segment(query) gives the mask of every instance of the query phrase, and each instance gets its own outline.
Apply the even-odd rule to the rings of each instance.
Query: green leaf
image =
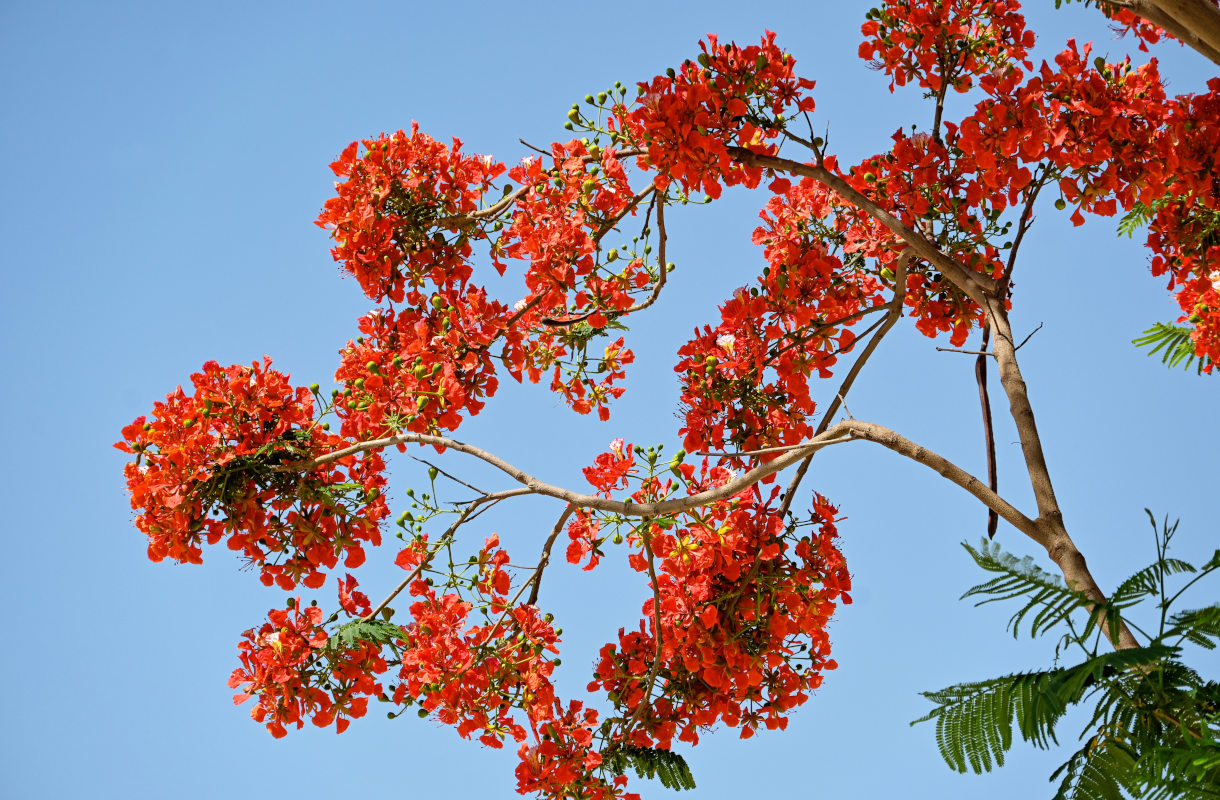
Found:
[[[355,620],[344,625],[337,632],[334,638],[347,647],[354,647],[363,642],[381,645],[385,645],[404,638],[405,633],[402,627],[388,621],[376,619],[368,620]]]
[[[681,755],[669,750],[641,747],[620,743],[603,753],[603,765],[616,775],[625,774],[627,768],[631,767],[640,778],[658,778],[664,787],[676,790],[694,789],[696,785],[688,764]]]
[[[1050,777],[1053,781],[1060,773],[1067,772],[1052,800],[1126,800],[1125,791],[1139,798],[1135,773],[1135,756],[1121,743],[1115,740],[1094,736]]]
[[[1021,623],[1031,614],[1030,635],[1036,637],[1066,620],[1073,611],[1090,607],[1091,602],[1084,594],[1067,588],[1060,578],[1040,569],[1029,556],[1021,560],[1003,551],[999,544],[983,539],[978,550],[963,542],[965,548],[980,567],[999,576],[988,582],[974,586],[962,595],[962,599],[973,596],[984,597],[975,606],[1021,597],[1028,597],[1026,604],[1011,616],[1006,629],[1012,632],[1014,638],[1019,636]],[[1091,617],[1086,633],[1094,623]]]
[[[1125,608],[1135,604],[1143,597],[1159,594],[1161,583],[1166,576],[1183,573],[1193,573],[1197,571],[1193,565],[1180,559],[1164,558],[1140,570],[1122,582],[1111,595],[1110,601],[1116,607]]]
[[[1069,707],[1078,703],[1094,688],[1104,681],[1173,657],[1180,651],[1176,648],[1155,644],[1147,647],[1126,649],[1097,656],[1073,667],[1010,675],[978,682],[958,684],[936,692],[926,692],[922,695],[938,706],[911,725],[935,719],[937,744],[946,763],[957,771],[987,772],[1004,763],[1004,753],[1011,749],[1013,721],[1024,739],[1043,750],[1056,743],[1055,726]]]
[[[1162,363],[1172,368],[1182,364],[1184,369],[1189,370],[1193,364],[1197,374],[1202,374],[1204,367],[1213,363],[1209,356],[1196,356],[1194,341],[1190,338],[1193,328],[1165,323],[1157,323],[1131,342],[1139,348],[1149,348],[1149,357],[1162,351]]]
[[[1210,650],[1215,649],[1220,639],[1220,604],[1197,609],[1179,612],[1170,618],[1170,625],[1166,632],[1165,636],[1181,636],[1195,644]]]

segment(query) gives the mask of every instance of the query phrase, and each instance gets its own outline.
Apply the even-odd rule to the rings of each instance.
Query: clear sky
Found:
[[[338,271],[314,218],[333,185],[328,164],[350,140],[411,126],[510,162],[525,154],[517,137],[541,144],[560,138],[568,105],[615,82],[646,79],[692,55],[705,32],[752,43],[769,27],[817,85],[817,120],[845,161],[885,149],[895,128],[931,118],[915,92],[895,94],[855,55],[867,2],[564,3],[60,2],[0,3],[0,138],[8,175],[0,186],[5,364],[0,410],[10,426],[2,489],[5,514],[0,596],[9,621],[0,667],[8,714],[0,736],[0,796],[15,798],[512,796],[516,756],[460,740],[453,730],[408,715],[391,723],[376,707],[344,735],[308,728],[277,742],[229,700],[238,636],[283,602],[222,550],[207,551],[203,568],[149,563],[123,491],[118,431],[210,359],[239,364],[269,355],[299,383],[326,382],[367,301]],[[823,452],[805,483],[841,505],[843,547],[856,579],[855,605],[842,609],[831,630],[839,668],[788,727],[743,743],[729,730],[687,754],[699,785],[693,797],[961,798],[1050,796],[1046,778],[1068,751],[1043,754],[1018,744],[1004,770],[984,778],[952,774],[937,755],[931,726],[906,726],[928,708],[918,691],[1051,663],[1051,642],[1014,641],[1003,630],[1003,609],[974,609],[956,598],[981,577],[957,543],[983,535],[984,509],[926,469],[865,443]],[[1180,556],[1199,559],[1217,545],[1216,380],[1167,370],[1128,344],[1149,324],[1177,317],[1138,240],[1116,239],[1113,220],[1093,219],[1075,231],[1047,200],[1017,269],[1014,326],[1022,333],[1044,325],[1020,353],[1069,528],[1105,589],[1153,558],[1144,507],[1182,519]],[[609,424],[573,416],[540,387],[509,387],[459,434],[558,484],[583,486],[579,470],[615,436],[677,448],[675,349],[763,264],[750,239],[760,198],[733,191],[714,206],[671,212],[669,257],[679,265],[661,301],[634,326],[629,341],[639,357]],[[945,354],[906,324],[886,341],[849,399],[854,416],[888,425],[979,474],[984,471],[972,358]],[[646,587],[613,556],[593,574],[555,566],[540,601],[566,626],[561,690],[579,698],[598,647],[637,620]],[[1102,18],[1076,4],[1057,13],[1043,0],[1031,12],[1041,57],[1055,54],[1069,34],[1119,53]],[[469,535],[477,542],[493,527],[513,554],[535,552],[560,509],[555,503],[522,502]],[[1032,507],[1003,399],[996,398],[1002,493],[1028,513]],[[1174,92],[1195,91],[1216,68],[1176,46],[1159,48]],[[371,596],[396,581],[392,547],[359,574]],[[394,499],[422,475],[402,459],[393,462]],[[1017,552],[1031,552],[1018,532],[1002,524],[999,539]],[[493,486],[500,480],[451,456],[446,463]],[[520,291],[511,274],[500,286],[510,302]],[[956,97],[948,117],[965,115],[970,100]],[[648,798],[668,790],[632,779]],[[1196,594],[1197,605],[1215,601],[1215,585]],[[1197,660],[1215,679],[1220,659]]]

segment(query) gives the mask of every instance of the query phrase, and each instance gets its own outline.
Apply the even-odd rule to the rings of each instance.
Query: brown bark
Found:
[[[1157,25],[1216,64],[1220,64],[1220,9],[1206,0],[1130,0],[1115,5],[1128,8],[1141,17]]]

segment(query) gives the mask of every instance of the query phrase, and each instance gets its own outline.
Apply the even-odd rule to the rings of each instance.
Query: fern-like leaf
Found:
[[[1048,672],[1014,674],[984,681],[959,684],[934,692],[923,692],[923,696],[938,706],[911,725],[936,719],[936,740],[942,756],[950,767],[960,772],[982,773],[1004,764],[1004,755],[1012,745],[1012,722],[1016,719],[1023,736],[1044,747],[1054,740],[1054,724],[1066,709],[1054,694],[1046,692],[1044,687],[1058,670]]]
[[[1084,747],[1085,757],[1074,777],[1074,782],[1068,786],[1065,795],[1069,800],[1126,800],[1125,791],[1134,797],[1141,797],[1134,771],[1136,758],[1123,744],[1114,739],[1104,739],[1100,736],[1095,736]],[[1065,787],[1061,786],[1061,794]]]
[[[1099,655],[1073,667],[1018,674],[977,682],[958,684],[936,692],[926,692],[922,695],[938,706],[912,724],[936,719],[936,744],[949,767],[961,772],[985,773],[1004,763],[1004,753],[1011,748],[1013,723],[1015,719],[1022,738],[1044,749],[1057,742],[1054,728],[1069,706],[1076,704],[1103,682],[1136,669],[1147,667],[1173,657],[1179,652],[1177,648],[1154,644],[1147,647],[1131,648]]]
[[[1159,594],[1162,580],[1168,575],[1197,572],[1196,568],[1188,562],[1172,558],[1164,558],[1136,572],[1121,583],[1111,595],[1112,604],[1120,608],[1128,607],[1138,602],[1141,597]]]
[[[341,627],[334,638],[342,645],[348,647],[354,647],[363,642],[367,642],[379,645],[385,645],[404,638],[404,632],[401,626],[383,620],[371,619],[369,620],[354,620]]]
[[[1133,340],[1133,344],[1141,348],[1149,348],[1149,357],[1162,351],[1162,363],[1172,368],[1182,365],[1188,371],[1194,364],[1196,374],[1202,374],[1204,367],[1212,363],[1210,356],[1196,356],[1195,345],[1191,338],[1192,328],[1165,323],[1155,323],[1152,327],[1145,331],[1143,335]]]
[[[1166,636],[1181,636],[1187,640],[1206,649],[1215,649],[1220,640],[1220,604],[1177,613],[1170,618],[1170,626],[1166,631]]]
[[[975,606],[1027,596],[1027,603],[1012,615],[1007,626],[1015,638],[1019,636],[1022,622],[1032,613],[1029,629],[1031,636],[1035,637],[1067,619],[1072,612],[1089,606],[1091,602],[1084,594],[1067,588],[1059,578],[1039,568],[1030,557],[1020,559],[1003,551],[999,544],[984,539],[977,550],[966,543],[962,544],[978,565],[989,572],[998,573],[998,577],[973,587],[962,595],[962,599],[973,596],[984,597]]]
[[[616,775],[623,775],[630,766],[639,777],[649,779],[658,778],[664,787],[675,790],[687,790],[696,788],[695,781],[688,764],[681,755],[670,750],[634,746],[627,744],[619,744],[603,754],[603,764]]]
[[[1118,224],[1117,229],[1119,234],[1132,238],[1135,232],[1149,223],[1153,216],[1155,210],[1150,206],[1137,202],[1134,207],[1124,215]]]

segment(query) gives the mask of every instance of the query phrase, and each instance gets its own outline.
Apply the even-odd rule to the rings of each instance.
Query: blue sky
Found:
[[[3,491],[7,553],[0,575],[9,628],[0,677],[7,689],[8,722],[0,733],[0,794],[11,798],[214,797],[369,795],[511,796],[516,756],[460,740],[452,730],[408,715],[391,723],[374,711],[343,735],[309,728],[276,742],[229,700],[238,636],[283,601],[223,551],[206,552],[203,568],[149,563],[122,488],[119,430],[210,359],[239,364],[270,355],[300,383],[326,382],[367,301],[330,259],[325,234],[312,223],[334,180],[326,166],[350,140],[411,125],[510,162],[525,154],[517,137],[543,144],[560,137],[568,105],[615,82],[643,80],[692,55],[705,32],[752,43],[769,27],[817,85],[818,121],[845,162],[884,148],[895,128],[931,118],[915,93],[895,94],[855,56],[866,3],[481,3],[7,3],[0,7],[0,84],[6,120],[0,131],[8,175],[0,191],[0,224],[5,238],[3,334],[7,353],[0,410],[11,425]],[[1050,796],[1046,778],[1067,752],[1040,753],[1018,745],[1005,770],[987,777],[956,776],[938,758],[930,726],[906,726],[927,709],[918,691],[1050,663],[1050,643],[1011,640],[1002,608],[974,609],[956,598],[980,578],[957,543],[981,536],[986,514],[973,500],[926,469],[864,443],[820,454],[805,484],[841,505],[843,546],[856,581],[855,604],[841,610],[831,630],[839,668],[784,732],[742,742],[729,730],[688,753],[699,786],[692,797],[784,796],[953,798]],[[1015,328],[1043,327],[1020,354],[1067,524],[1104,588],[1153,558],[1143,507],[1181,519],[1180,556],[1200,559],[1217,545],[1215,381],[1167,370],[1128,343],[1150,324],[1177,316],[1138,241],[1116,239],[1112,219],[1074,229],[1047,202],[1016,271]],[[629,335],[638,359],[609,424],[573,416],[541,388],[509,386],[460,435],[558,484],[582,486],[579,470],[615,436],[677,448],[675,349],[763,264],[749,240],[760,198],[732,192],[714,206],[671,213],[669,257],[679,265],[663,298]],[[849,399],[854,416],[890,426],[980,474],[984,471],[972,358],[948,354],[905,324],[886,341]],[[614,557],[592,574],[556,564],[541,599],[566,628],[561,689],[579,697],[598,647],[637,619],[646,588]],[[1048,0],[1030,11],[1042,58],[1058,51],[1069,34],[1118,54],[1103,19],[1077,5],[1053,13]],[[552,502],[521,502],[470,534],[473,542],[494,528],[512,553],[535,552],[560,509]],[[1033,507],[1002,398],[995,398],[1002,493],[1025,511]],[[1197,90],[1215,68],[1174,46],[1159,49],[1173,92]],[[371,596],[396,580],[391,549],[359,573]],[[394,498],[423,478],[408,460],[393,462]],[[500,480],[452,455],[446,463],[493,486]],[[1032,552],[1014,529],[1002,525],[999,539],[1016,552]],[[1216,601],[1214,585],[1196,594],[1197,604]],[[636,780],[647,798],[668,790]],[[1198,659],[1214,679],[1220,659]],[[967,113],[961,98],[948,117]]]

